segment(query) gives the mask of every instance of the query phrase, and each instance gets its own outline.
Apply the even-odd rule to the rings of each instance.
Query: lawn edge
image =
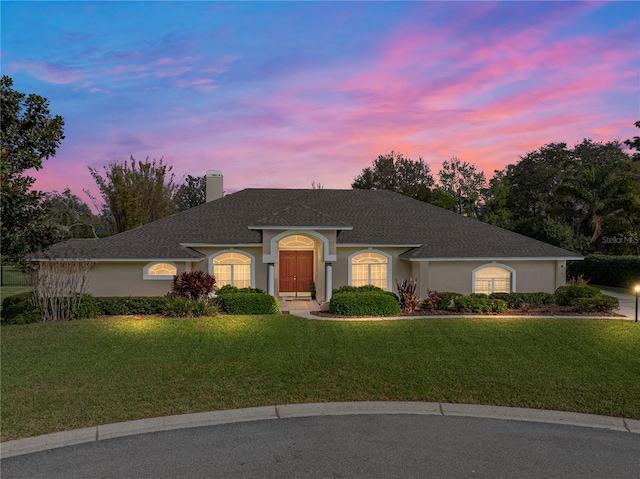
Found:
[[[0,459],[27,454],[63,447],[127,436],[187,428],[266,420],[277,420],[308,417],[347,415],[400,414],[429,415],[550,423],[568,426],[590,427],[634,434],[640,434],[640,420],[617,417],[562,411],[486,405],[428,402],[375,401],[341,402],[291,404],[205,412],[168,416],[102,425],[13,440],[0,443]]]

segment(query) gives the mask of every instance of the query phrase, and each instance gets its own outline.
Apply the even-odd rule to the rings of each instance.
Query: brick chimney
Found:
[[[221,170],[208,170],[206,174],[206,202],[214,201],[223,197],[223,176]]]

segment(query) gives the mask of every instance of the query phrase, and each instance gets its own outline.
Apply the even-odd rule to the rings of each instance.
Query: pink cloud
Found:
[[[56,84],[64,84],[77,82],[86,78],[86,75],[72,68],[47,62],[40,62],[30,60],[26,61],[11,62],[9,65],[9,71],[13,73],[22,70],[39,79]]]

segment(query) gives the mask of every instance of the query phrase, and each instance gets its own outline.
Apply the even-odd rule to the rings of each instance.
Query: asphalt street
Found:
[[[360,415],[323,416],[254,421],[173,430],[128,436],[8,457],[1,461],[2,479],[25,478],[288,478],[510,478],[638,478],[640,469],[640,435],[606,429],[558,424],[468,417],[398,414],[364,414]]]

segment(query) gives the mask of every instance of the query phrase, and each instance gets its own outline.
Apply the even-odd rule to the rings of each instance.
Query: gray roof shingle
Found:
[[[258,229],[249,229],[249,226],[306,226],[335,227],[338,231],[337,244],[378,245],[422,245],[406,252],[401,256],[406,259],[467,258],[513,258],[544,257],[581,258],[577,254],[386,190],[327,190],[247,189],[111,237],[87,240],[70,240],[53,246],[47,251],[47,255],[63,258],[78,257],[96,259],[201,259],[204,254],[183,245],[206,244],[216,245],[261,244],[262,232]]]

